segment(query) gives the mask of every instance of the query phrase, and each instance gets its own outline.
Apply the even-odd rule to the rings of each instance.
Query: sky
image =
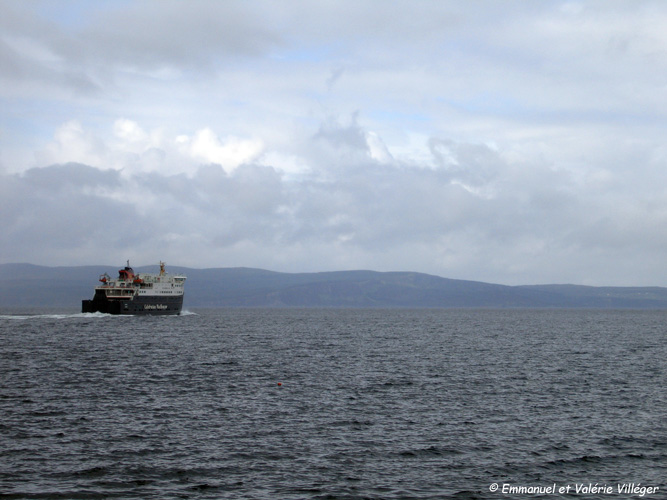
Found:
[[[26,262],[48,266],[154,264],[194,267],[252,267],[284,272],[313,272],[361,269],[422,272],[445,277],[514,285],[552,283],[623,286],[667,286],[667,3],[661,0],[596,1],[252,0],[0,0],[0,263]]]

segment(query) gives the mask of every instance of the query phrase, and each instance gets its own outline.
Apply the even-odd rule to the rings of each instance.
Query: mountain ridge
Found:
[[[667,309],[667,287],[599,287],[566,284],[526,285],[512,286],[475,281],[446,278],[412,271],[397,271],[383,272],[367,270],[332,271],[309,273],[287,273],[247,267],[197,269],[170,265],[168,272],[187,274],[185,307],[341,307],[366,308],[595,308]],[[115,276],[119,266],[61,266],[53,267],[23,263],[19,264],[0,264],[0,307],[57,307],[80,308],[81,300],[91,298],[99,275],[105,273]],[[137,272],[157,272],[158,265],[134,267]]]

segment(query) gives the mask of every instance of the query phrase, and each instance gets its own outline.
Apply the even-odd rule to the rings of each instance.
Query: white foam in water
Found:
[[[134,315],[116,315],[98,312],[92,313],[84,313],[62,314],[0,314],[0,320],[25,320],[48,319],[66,319],[89,318],[125,318],[134,317]],[[188,310],[184,310],[179,314],[182,316],[197,315],[197,313]]]
[[[15,320],[24,320],[47,319],[65,319],[88,318],[108,318],[114,315],[97,312],[93,313],[84,313],[62,314],[8,314],[0,315],[0,319]]]

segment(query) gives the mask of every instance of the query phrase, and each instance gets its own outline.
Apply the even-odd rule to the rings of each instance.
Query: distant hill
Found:
[[[194,269],[170,266],[168,272],[187,274],[185,307],[337,307],[370,308],[608,308],[667,309],[667,287],[595,287],[572,285],[541,285],[509,286],[471,281],[449,279],[415,272],[348,271],[313,273],[283,273],[247,268]],[[81,300],[91,298],[99,275],[105,272],[112,276],[117,276],[118,267],[101,266],[47,267],[28,264],[0,264],[0,307],[47,307],[80,308]],[[139,272],[157,272],[157,266],[134,268]]]

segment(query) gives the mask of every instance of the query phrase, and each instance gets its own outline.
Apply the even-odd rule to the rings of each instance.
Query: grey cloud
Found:
[[[4,79],[8,79],[10,78],[19,80],[25,77],[30,71],[28,65],[16,50],[3,40],[0,39],[0,74],[2,74]]]
[[[30,82],[43,88],[51,94],[61,89],[69,91],[72,96],[84,96],[96,93],[104,93],[113,97],[119,73],[135,72],[141,74],[149,74],[166,69],[199,73],[211,71],[222,62],[263,55],[283,43],[282,37],[243,3],[195,1],[179,2],[166,0],[156,4],[141,2],[97,9],[97,15],[82,18],[82,25],[75,28],[35,15],[28,1],[21,5],[4,2],[1,24],[3,31],[0,35],[0,57],[1,77],[9,82]]]
[[[438,167],[448,172],[456,180],[474,186],[484,186],[489,184],[499,172],[506,168],[498,154],[485,145],[481,144],[458,143],[451,140],[432,138],[429,141],[429,149]]]
[[[31,57],[27,57],[18,49],[0,38],[0,80],[4,80],[9,85],[36,85],[46,87],[59,87],[70,90],[68,97],[75,95],[92,95],[101,91],[101,87],[97,81],[83,69],[52,61],[48,62]],[[26,89],[19,87],[12,89],[7,88],[6,92],[16,94],[22,94]]]
[[[164,65],[190,68],[220,60],[232,59],[239,56],[256,56],[265,53],[273,47],[281,43],[281,36],[273,30],[250,8],[244,3],[196,1],[184,2],[167,0],[158,4],[142,3],[126,6],[121,10],[107,11],[91,21],[87,31],[81,35],[90,42],[89,56],[143,68],[148,67],[159,68]]]
[[[357,123],[358,114],[356,112],[352,117],[351,122],[349,126],[341,126],[335,119],[331,118],[321,126],[318,132],[314,137],[332,144],[336,148],[340,149],[347,148],[360,151],[367,153],[368,149],[365,133]]]
[[[86,42],[72,37],[54,23],[33,14],[34,2],[25,2],[21,4],[10,2],[4,2],[2,8],[0,39],[0,77],[9,83],[17,82],[22,85],[33,83],[46,88],[60,87],[72,89],[76,94],[91,94],[100,91],[100,86],[81,64],[81,55]],[[15,91],[20,93],[23,89],[19,88]]]
[[[0,239],[5,259],[15,262],[45,263],[89,246],[98,250],[107,245],[116,249],[118,244],[138,237],[142,218],[131,205],[105,196],[89,188],[98,187],[123,189],[115,172],[102,171],[85,165],[69,164],[30,170],[22,175],[5,175],[0,183],[3,187],[2,233]]]
[[[56,165],[46,168],[34,168],[26,171],[21,178],[31,185],[47,191],[59,191],[65,187],[71,190],[79,190],[85,187],[97,187],[102,186],[112,188],[117,188],[121,183],[119,172],[112,170],[101,170],[90,166],[77,163],[67,163],[69,164]]]

